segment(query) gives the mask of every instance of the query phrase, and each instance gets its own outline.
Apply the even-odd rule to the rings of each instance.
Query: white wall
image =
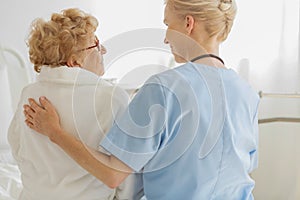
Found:
[[[266,0],[262,1],[256,0],[251,1],[238,1],[239,9],[236,22],[231,36],[222,50],[223,55],[228,56],[236,67],[239,61],[237,58],[246,58],[249,66],[249,81],[257,91],[261,90],[268,93],[291,93],[300,92],[299,37],[299,0]],[[260,142],[259,147],[259,168],[252,174],[256,182],[254,193],[256,200],[293,200],[300,199],[300,161],[299,157],[300,147],[299,143],[300,135],[300,124],[292,123],[271,123],[269,124],[261,124],[259,127]],[[259,110],[259,118],[282,117],[300,117],[300,99],[270,98],[262,98]]]
[[[97,32],[102,40],[106,40],[114,36],[123,32],[141,28],[163,28],[163,0],[134,0],[124,1],[112,0],[108,1],[104,0],[90,1],[92,0],[81,0],[75,1],[67,0],[63,1],[59,0],[28,0],[24,1],[16,0],[0,0],[0,22],[1,26],[0,37],[0,45],[7,46],[18,50],[27,62],[28,66],[31,66],[28,60],[27,48],[25,42],[29,29],[30,24],[36,17],[41,17],[49,19],[51,13],[60,11],[67,8],[73,7],[77,7],[96,16],[100,23],[100,25]]]

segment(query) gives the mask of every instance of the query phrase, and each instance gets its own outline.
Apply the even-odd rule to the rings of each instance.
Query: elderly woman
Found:
[[[247,83],[240,79],[234,71],[226,68],[222,59],[218,56],[220,44],[226,39],[232,27],[236,12],[236,5],[234,0],[166,0],[164,23],[168,26],[166,34],[165,43],[170,45],[176,61],[185,63],[174,69],[156,75],[150,78],[139,91],[126,110],[113,126],[100,145],[112,154],[108,156],[98,152],[96,158],[86,151],[82,142],[77,139],[61,126],[52,103],[44,97],[40,98],[41,107],[34,101],[30,99],[30,105],[25,106],[26,123],[31,128],[42,134],[47,136],[82,166],[112,188],[117,187],[131,172],[139,172],[143,173],[144,191],[147,199],[164,200],[168,199],[177,200],[187,199],[200,200],[213,199],[232,200],[253,199],[252,191],[254,187],[254,182],[248,174],[257,167],[258,130],[257,111],[259,100],[258,96]]]
[[[29,97],[36,99],[40,96],[44,95],[48,97],[56,108],[58,113],[62,118],[60,122],[62,128],[72,133],[74,137],[81,139],[87,147],[96,149],[105,134],[113,123],[113,118],[126,108],[128,100],[127,94],[119,88],[114,87],[111,83],[107,82],[100,77],[104,72],[102,55],[107,52],[95,35],[95,31],[98,25],[96,18],[78,9],[68,9],[60,13],[54,13],[49,21],[38,19],[33,22],[28,41],[30,59],[39,75],[36,82],[24,88],[19,105],[9,129],[8,137],[13,153],[21,172],[22,182],[24,187],[19,199],[34,200],[58,199],[65,200],[87,200],[132,199],[139,198],[138,193],[142,191],[142,183],[138,176],[134,175],[118,188],[114,189],[110,188],[83,169],[58,147],[46,138],[36,134],[33,130],[29,129],[24,122],[23,107]]]

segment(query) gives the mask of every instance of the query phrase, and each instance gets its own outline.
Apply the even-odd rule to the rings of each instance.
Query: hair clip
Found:
[[[221,0],[221,3],[231,4],[232,2],[232,0]]]

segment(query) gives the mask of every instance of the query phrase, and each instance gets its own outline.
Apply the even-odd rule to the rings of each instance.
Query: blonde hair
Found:
[[[235,0],[165,0],[165,3],[172,6],[178,14],[184,16],[188,15],[192,15],[196,19],[206,22],[206,30],[210,35],[211,37],[217,35],[218,40],[222,42],[227,38],[229,33],[231,30],[233,23],[237,10]]]
[[[35,71],[40,72],[41,65],[47,65],[53,67],[57,67],[63,65],[65,65],[68,59],[72,54],[76,54],[80,48],[84,48],[88,43],[91,34],[94,33],[98,25],[98,22],[96,18],[80,10],[75,8],[64,10],[60,13],[54,13],[49,21],[45,21],[40,18],[36,19],[31,25],[31,28],[28,39],[27,44],[29,48],[29,56],[30,60],[34,65]]]

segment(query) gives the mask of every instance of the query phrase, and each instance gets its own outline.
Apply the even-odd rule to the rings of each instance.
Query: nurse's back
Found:
[[[163,88],[165,107],[167,115],[166,129],[170,131],[163,135],[158,152],[144,168],[144,185],[147,198],[152,199],[251,199],[254,182],[248,174],[257,166],[257,116],[258,96],[247,83],[240,79],[233,70],[202,65],[190,62],[180,67],[160,74],[155,77]],[[159,189],[163,184],[164,190]]]

